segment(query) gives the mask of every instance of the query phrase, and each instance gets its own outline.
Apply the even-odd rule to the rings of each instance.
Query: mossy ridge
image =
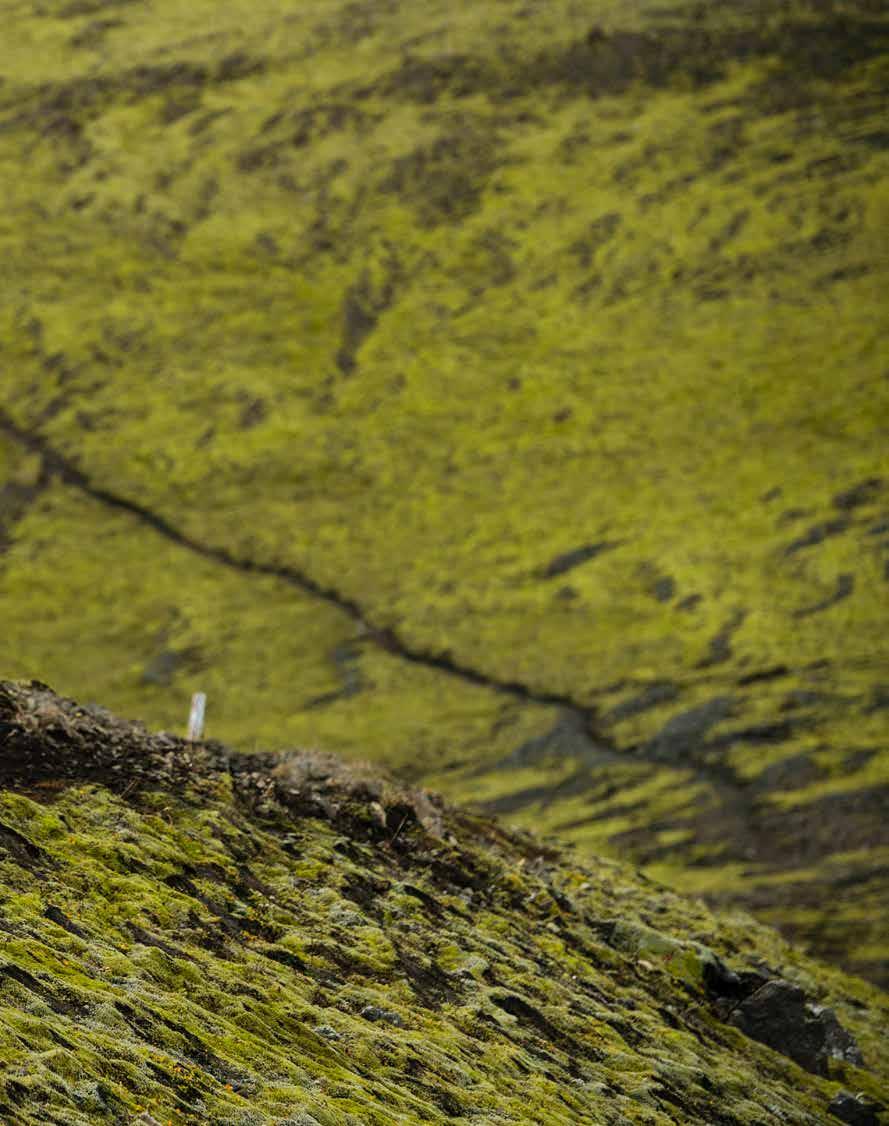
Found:
[[[10,187],[1,266],[10,294],[29,284],[3,330],[5,403],[21,422],[39,423],[102,481],[113,482],[205,540],[327,575],[429,652],[447,648],[504,678],[520,678],[618,712],[614,732],[621,745],[652,742],[681,713],[736,694],[738,714],[721,721],[732,770],[770,786],[771,769],[816,749],[832,774],[845,769],[849,745],[864,756],[886,744],[879,694],[882,571],[879,492],[847,511],[835,502],[882,473],[879,421],[884,416],[883,267],[875,249],[886,226],[879,20],[854,3],[834,7],[850,24],[836,70],[801,82],[799,45],[824,43],[827,25],[805,5],[781,8],[792,49],[752,50],[704,75],[673,73],[590,103],[569,82],[505,96],[503,78],[568,52],[614,51],[624,35],[689,25],[687,14],[602,7],[602,41],[560,5],[492,31],[490,13],[476,5],[445,13],[418,7],[366,16],[359,52],[345,46],[336,3],[295,31],[272,5],[249,27],[232,8],[230,27],[201,40],[202,9],[154,23],[142,6],[120,8],[100,45],[69,49],[86,16],[36,20],[26,6],[10,20],[8,43],[38,43],[47,86],[37,90],[12,51],[3,96]],[[164,692],[140,683],[138,660],[107,697],[170,724]],[[554,558],[601,539],[621,545],[553,582],[538,577]],[[826,698],[781,740],[784,705],[819,679]],[[483,177],[473,175],[454,142],[454,123],[491,146]],[[724,6],[709,16],[717,45],[757,23],[750,12]],[[628,717],[625,709],[652,685],[672,680],[682,696]],[[447,195],[422,194],[441,175],[466,184],[469,208],[447,215]],[[17,615],[14,642],[29,673],[42,672],[30,625]],[[737,694],[736,681],[781,665],[792,671],[786,695],[764,680]],[[329,724],[361,744],[367,698]],[[337,685],[315,657],[302,662],[322,698]],[[584,815],[552,804],[527,814],[561,826]],[[440,713],[407,689],[415,732]],[[617,832],[651,824],[646,803],[614,820]],[[711,844],[676,848],[677,863],[714,861]],[[216,670],[249,683],[247,652]],[[406,66],[392,48],[428,32]],[[20,116],[63,94],[50,117]],[[684,831],[658,811],[657,834]],[[556,194],[549,174],[555,156],[564,174]],[[884,775],[879,756],[868,769],[867,786]],[[91,85],[90,69],[100,58],[107,78]],[[349,325],[375,324],[357,343]],[[587,839],[613,835],[597,821]],[[347,380],[337,357],[357,364]],[[338,115],[317,112],[333,96]],[[392,755],[411,755],[409,735]]]
[[[588,868],[571,855],[344,767],[302,756],[232,756],[217,744],[189,744],[122,723],[100,710],[78,708],[38,685],[0,686],[0,720],[9,754],[0,755],[5,947],[0,1003],[4,1008],[2,1112],[10,1123],[136,1120],[146,1110],[160,1122],[460,1122],[749,1122],[770,1115],[799,1124],[822,1118],[839,1082],[877,1098],[889,1064],[884,1040],[885,998],[875,989],[800,956],[770,931],[744,918],[719,917],[609,861]],[[711,1010],[700,979],[701,963],[717,954],[740,968],[764,962],[833,1007],[858,1040],[867,1067],[834,1062],[829,1079],[814,1076],[720,1021]]]

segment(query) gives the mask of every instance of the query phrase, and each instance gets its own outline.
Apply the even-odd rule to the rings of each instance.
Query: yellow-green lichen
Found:
[[[5,733],[0,801],[0,916],[6,937],[0,975],[0,1111],[11,1124],[129,1121],[267,1123],[397,1123],[465,1121],[615,1124],[665,1121],[747,1123],[754,1108],[780,1108],[782,1121],[801,1124],[823,1116],[839,1084],[878,1098],[886,1074],[885,999],[877,989],[807,959],[747,916],[720,917],[607,859],[588,867],[574,856],[439,804],[436,835],[420,824],[423,796],[384,789],[384,822],[360,817],[370,798],[367,779],[343,767],[339,781],[311,774],[313,760],[294,752],[280,762],[158,736],[52,696],[44,687],[0,685],[0,717]],[[726,971],[723,958],[739,971],[783,975],[820,1004],[830,1004],[859,1043],[865,1066],[830,1059],[827,1076],[813,1075],[724,1023],[705,978]],[[308,779],[300,792],[288,784],[297,775]]]

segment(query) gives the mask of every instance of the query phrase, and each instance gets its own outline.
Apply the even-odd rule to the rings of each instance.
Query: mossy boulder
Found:
[[[81,707],[36,683],[0,685],[0,1116],[12,1126],[109,1122],[262,1124],[567,1123],[814,1123],[856,1112],[880,1123],[889,1075],[885,993],[807,958],[749,917],[717,915],[609,859],[588,860],[348,764],[310,752],[244,753],[147,731],[95,707]],[[813,1022],[830,1007],[830,1037],[812,1040]],[[756,1000],[771,988],[772,1020]]]
[[[61,689],[177,729],[192,689],[209,692],[211,732],[243,750],[305,743],[386,763],[400,774],[600,852],[626,856],[657,877],[721,903],[747,906],[817,952],[877,981],[889,982],[887,681],[887,293],[889,20],[873,0],[590,3],[255,1],[249,9],[208,0],[112,3],[41,0],[5,10],[0,65],[0,659],[3,676],[47,678]]]

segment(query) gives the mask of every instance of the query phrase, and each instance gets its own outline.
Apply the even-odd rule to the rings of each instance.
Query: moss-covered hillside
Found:
[[[190,690],[209,692],[211,733],[241,748],[306,743],[385,762],[399,773],[594,849],[627,856],[676,886],[748,906],[821,954],[884,983],[889,981],[887,674],[887,298],[889,18],[874,0],[732,0],[717,4],[613,0],[190,1],[16,0],[3,6],[0,76],[0,668],[180,729]]]
[[[580,858],[376,777],[371,771],[319,753],[246,754],[147,732],[96,707],[82,708],[34,682],[0,685],[0,1114],[9,1126],[110,1122],[328,1126],[438,1122],[549,1124],[701,1123],[707,1126],[887,1122],[889,1004],[880,990],[803,957],[766,928],[741,915],[718,917],[615,862]]]

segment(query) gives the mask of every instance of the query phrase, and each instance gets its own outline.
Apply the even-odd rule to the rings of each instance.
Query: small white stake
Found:
[[[203,734],[204,721],[206,701],[206,695],[202,692],[197,692],[192,695],[187,737],[189,741],[196,741],[201,739]]]

